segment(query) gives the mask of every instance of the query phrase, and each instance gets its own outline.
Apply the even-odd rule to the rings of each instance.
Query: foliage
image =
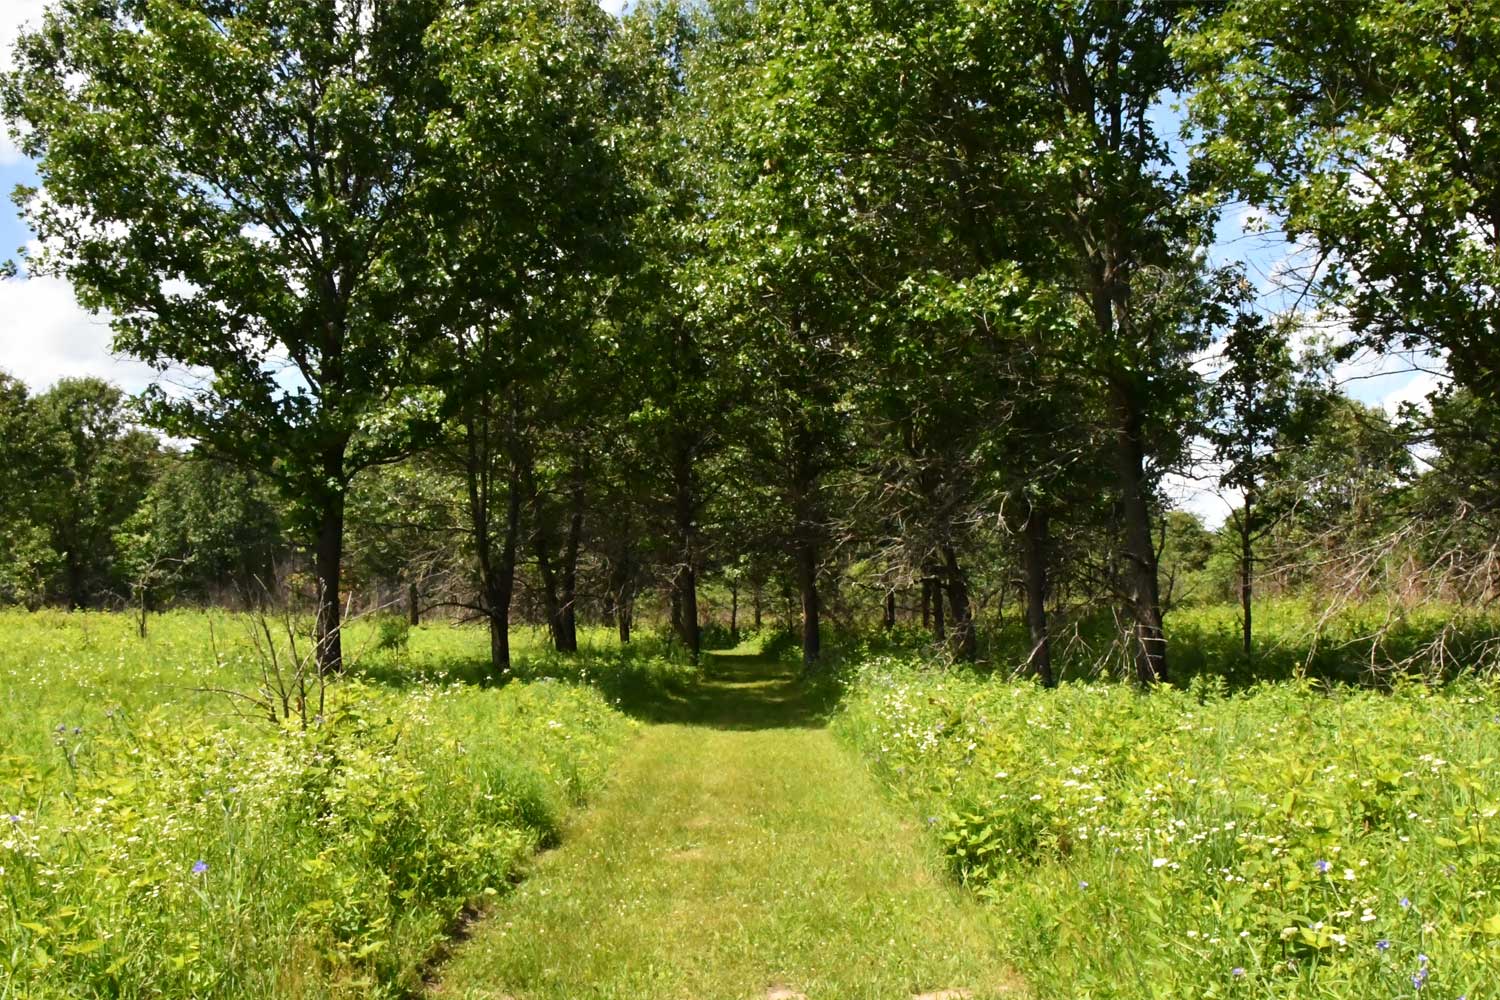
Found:
[[[517,683],[500,690],[421,684],[399,691],[351,681],[332,689],[325,715],[307,730],[216,718],[193,688],[243,684],[253,657],[233,631],[245,621],[224,616],[170,615],[142,641],[118,615],[4,615],[9,644],[0,665],[11,698],[1,711],[10,739],[0,760],[0,869],[0,969],[6,982],[32,996],[401,996],[419,987],[422,969],[466,905],[506,889],[517,868],[536,847],[555,838],[562,814],[599,784],[628,725],[587,686]],[[207,642],[212,622],[222,641]]]
[[[1445,359],[1458,384],[1492,401],[1500,392],[1500,304],[1495,294],[1500,230],[1500,180],[1493,169],[1500,129],[1493,92],[1500,30],[1500,6],[1491,0],[1456,5],[1440,0],[1366,0],[1350,5],[1293,8],[1274,0],[1235,0],[1224,5],[1201,31],[1181,34],[1177,47],[1197,75],[1190,104],[1193,122],[1204,132],[1194,151],[1205,180],[1277,213],[1292,240],[1308,244],[1325,266],[1315,277],[1325,301],[1350,321],[1359,342],[1432,351]]]
[[[947,672],[912,659],[886,657],[859,666],[838,730],[865,754],[876,773],[924,817],[956,874],[996,906],[1011,961],[1026,971],[1039,997],[1241,996],[1295,997],[1403,995],[1425,987],[1441,996],[1478,996],[1500,976],[1500,909],[1492,891],[1500,872],[1493,682],[1470,681],[1439,689],[1404,683],[1387,694],[1293,682],[1264,684],[1231,696],[1207,674],[1187,689],[1163,689],[1144,696],[1116,684],[1068,684],[1054,692]]]
[[[115,534],[137,509],[147,491],[159,445],[151,435],[133,426],[128,404],[120,389],[98,378],[63,379],[47,391],[33,397],[6,375],[0,378],[0,433],[5,434],[0,459],[14,472],[17,485],[0,504],[0,526],[16,541],[0,558],[0,598],[29,603],[55,598],[73,607],[96,606],[129,590]]]

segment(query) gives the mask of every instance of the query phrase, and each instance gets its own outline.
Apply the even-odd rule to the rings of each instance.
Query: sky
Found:
[[[80,307],[67,283],[56,278],[26,277],[0,281],[0,367],[39,392],[61,378],[97,374],[132,392],[140,391],[152,380],[153,372],[141,363],[111,354],[108,324]],[[1295,255],[1276,232],[1254,232],[1258,219],[1244,206],[1231,206],[1224,214],[1211,254],[1219,261],[1243,260],[1251,277],[1267,297],[1274,297],[1277,275]],[[1403,401],[1420,402],[1441,377],[1421,370],[1420,359],[1389,357],[1358,359],[1337,372],[1346,393],[1394,412]],[[0,67],[9,68],[12,62],[11,47],[23,25],[35,24],[47,0],[0,0]],[[1209,484],[1176,478],[1167,487],[1184,507],[1197,513],[1213,526],[1223,521],[1230,508]],[[18,185],[36,184],[35,170],[0,127],[0,191],[7,195]],[[33,238],[7,197],[0,205],[0,262],[14,257]],[[602,7],[618,15],[627,4],[627,0],[600,0]]]

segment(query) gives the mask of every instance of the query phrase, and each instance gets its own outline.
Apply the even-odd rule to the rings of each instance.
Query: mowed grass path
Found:
[[[883,798],[860,764],[825,731],[813,697],[787,668],[750,650],[712,655],[694,697],[652,708],[655,721],[629,749],[611,788],[569,829],[560,848],[539,858],[528,879],[495,906],[444,968],[431,993],[439,999],[761,1000],[805,996],[811,1000],[906,1000],[912,996],[993,998],[1025,995],[996,954],[992,929],[982,908],[945,880],[919,829]]]

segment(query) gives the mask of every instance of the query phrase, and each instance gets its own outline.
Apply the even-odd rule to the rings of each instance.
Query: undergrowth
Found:
[[[601,783],[631,724],[596,687],[557,680],[484,687],[417,681],[394,687],[351,678],[332,685],[326,711],[306,729],[238,716],[228,702],[201,689],[248,684],[250,654],[231,616],[171,615],[154,621],[148,640],[136,639],[123,616],[6,614],[0,673],[9,697],[0,714],[0,997],[369,997],[410,995],[421,987],[421,971],[465,908],[506,889],[525,858],[556,837],[562,815]]]
[[[1442,997],[1493,998],[1500,975],[1500,685],[1476,673],[1442,685],[1390,674],[1365,687],[1303,679],[1273,662],[1277,680],[1215,677],[1213,647],[1195,650],[1193,632],[1179,621],[1174,634],[1177,663],[1200,656],[1188,683],[1144,693],[1110,681],[1076,681],[1050,691],[999,671],[986,676],[910,652],[868,653],[844,671],[845,703],[835,728],[923,821],[959,879],[994,904],[1009,955],[1040,997]],[[1370,650],[1348,647],[1347,656],[1367,658]]]

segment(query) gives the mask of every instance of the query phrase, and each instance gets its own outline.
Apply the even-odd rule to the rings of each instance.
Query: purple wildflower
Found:
[[[1381,939],[1376,942],[1376,950],[1383,952],[1390,948],[1390,941],[1387,939]]]
[[[206,873],[208,869],[208,865],[205,861],[200,859],[194,863],[191,870],[193,875],[202,875]]]
[[[1325,859],[1320,859],[1316,861],[1314,866],[1319,873],[1327,873],[1332,867],[1330,862]]]
[[[1414,989],[1421,990],[1425,985],[1428,976],[1427,969],[1421,969],[1411,977],[1411,979]]]
[[[1399,901],[1399,904],[1402,909],[1407,909],[1411,907],[1411,902],[1408,897],[1402,896]]]
[[[1245,974],[1245,969],[1242,967],[1235,967],[1230,971],[1233,978],[1242,978]]]

